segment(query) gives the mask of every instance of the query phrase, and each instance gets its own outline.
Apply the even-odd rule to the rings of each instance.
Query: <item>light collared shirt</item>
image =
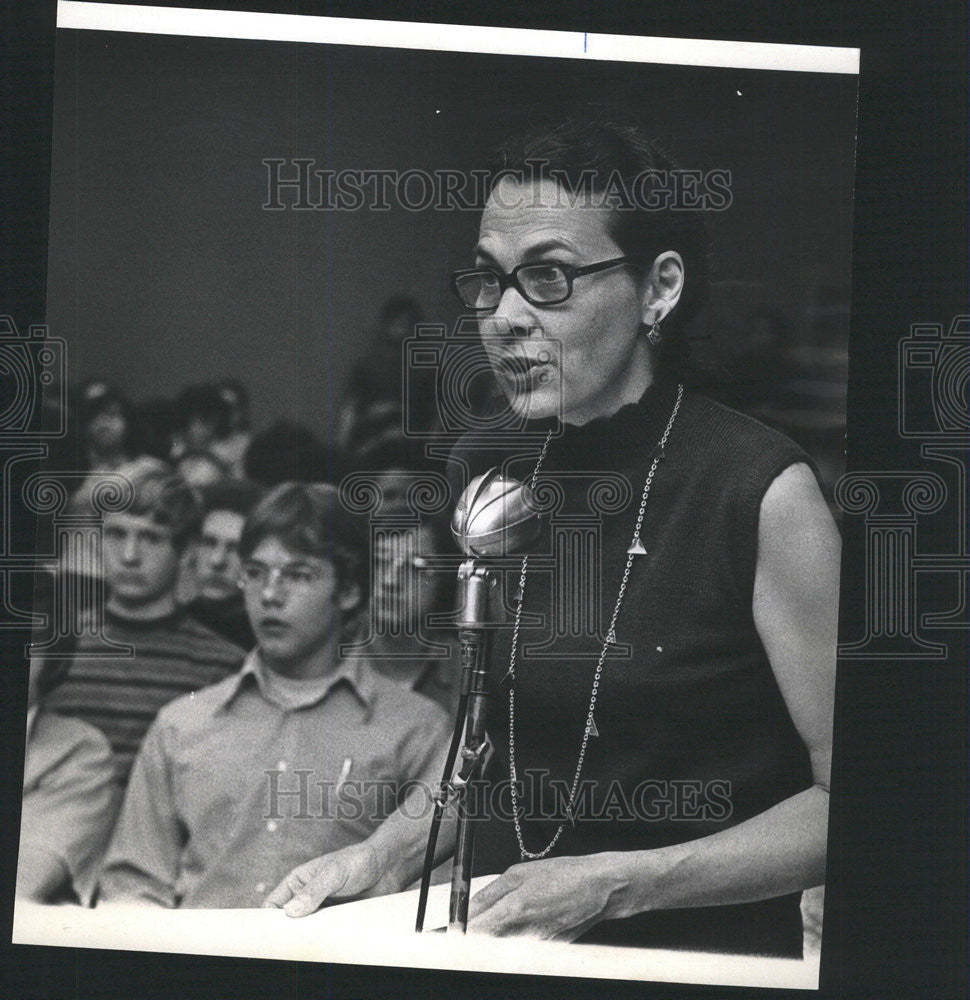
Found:
[[[341,661],[326,678],[296,682],[271,673],[253,652],[238,673],[217,684],[174,701],[160,712],[135,762],[124,806],[104,864],[100,886],[102,900],[136,899],[172,907],[256,907],[295,866],[367,838],[398,805],[414,780],[437,786],[451,728],[443,711],[428,699],[382,677],[363,659]],[[427,826],[429,815],[414,820]]]
[[[107,844],[120,799],[116,789],[111,751],[106,739],[99,731],[79,720],[61,717],[33,705],[28,711],[20,843],[20,865],[55,863],[61,866],[69,879],[68,889],[85,905],[90,902],[96,867]]]
[[[450,719],[454,720],[460,696],[460,671],[457,648],[443,658],[411,659],[372,656],[370,661],[377,672],[390,679],[407,686],[441,706]]]

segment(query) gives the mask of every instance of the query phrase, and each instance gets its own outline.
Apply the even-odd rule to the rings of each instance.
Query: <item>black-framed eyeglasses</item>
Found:
[[[533,305],[542,306],[560,304],[571,296],[576,278],[625,264],[636,264],[632,258],[623,256],[578,267],[550,262],[526,263],[519,265],[506,275],[492,267],[480,267],[455,271],[451,277],[451,287],[465,308],[478,312],[490,311],[497,308],[506,289],[513,286],[525,300]]]

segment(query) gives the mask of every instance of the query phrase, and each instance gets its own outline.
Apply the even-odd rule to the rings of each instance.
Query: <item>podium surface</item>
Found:
[[[18,900],[15,907],[12,941],[17,944],[194,954],[377,966],[408,967],[587,978],[807,989],[818,988],[818,958],[795,960],[634,948],[542,942],[524,938],[502,938],[433,932],[447,924],[449,885],[432,886],[423,935],[413,932],[418,897],[415,891],[329,906],[305,918],[289,918],[279,909],[169,909],[140,905],[116,904],[87,909],[77,906],[44,906]],[[495,876],[476,879],[472,891],[478,891]]]

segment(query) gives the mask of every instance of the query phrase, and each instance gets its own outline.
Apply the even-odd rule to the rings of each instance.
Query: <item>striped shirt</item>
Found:
[[[245,653],[181,610],[160,619],[136,622],[106,611],[104,636],[113,643],[131,645],[134,655],[106,654],[101,639],[86,635],[79,638],[77,653],[65,681],[46,698],[44,707],[66,716],[79,718],[103,731],[114,753],[117,779],[123,787],[127,782],[131,765],[145,735],[159,710],[173,699],[216,683],[241,666]]]

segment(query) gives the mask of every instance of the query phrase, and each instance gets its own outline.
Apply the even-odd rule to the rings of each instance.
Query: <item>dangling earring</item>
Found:
[[[646,336],[651,345],[655,347],[660,344],[662,337],[662,333],[659,322],[654,322],[651,327],[647,332]]]

